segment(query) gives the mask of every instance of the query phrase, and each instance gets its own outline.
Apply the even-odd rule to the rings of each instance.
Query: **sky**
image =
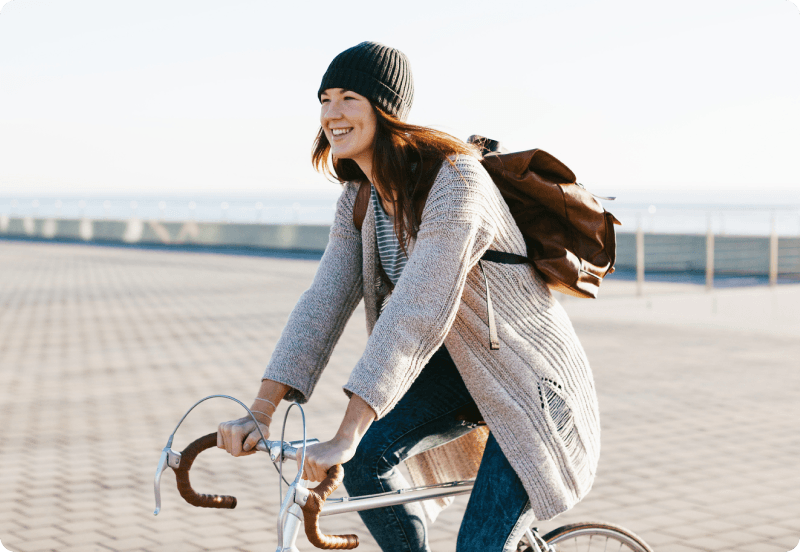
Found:
[[[591,190],[605,194],[644,193],[738,192],[783,194],[800,204],[800,11],[790,0],[678,0],[657,3],[638,0],[568,0],[499,2],[407,0],[398,4],[371,0],[280,2],[262,0],[10,0],[0,8],[0,196],[25,195],[282,195],[309,197],[338,190],[310,167],[310,149],[320,120],[316,91],[326,67],[337,53],[366,39],[400,48],[411,60],[416,92],[409,122],[441,129],[463,138],[475,133],[498,139],[510,150],[542,148],[566,163]]]

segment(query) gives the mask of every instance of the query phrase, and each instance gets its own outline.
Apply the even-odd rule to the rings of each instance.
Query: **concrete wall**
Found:
[[[183,245],[192,245],[309,251],[323,251],[327,244],[329,229],[327,225],[275,225],[196,222],[192,221],[181,223],[153,221],[134,219],[125,221],[103,220],[83,220],[15,218],[0,217],[0,237],[19,237],[41,239],[61,239],[103,243]]]
[[[62,239],[104,243],[191,245],[308,251],[321,251],[327,246],[329,227],[324,225],[276,225],[198,222],[193,221],[178,223],[132,219],[128,221],[14,218],[0,216],[0,237],[22,237],[40,239]],[[645,234],[645,272],[706,271],[706,237],[702,235]],[[769,268],[769,238],[756,236],[715,236],[715,274],[767,275]],[[778,274],[800,274],[800,237],[781,237],[779,241]],[[617,238],[617,269],[636,269],[635,233],[618,233]]]

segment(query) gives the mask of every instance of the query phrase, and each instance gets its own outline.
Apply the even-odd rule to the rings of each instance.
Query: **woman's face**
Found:
[[[331,146],[332,157],[339,159],[352,159],[358,163],[365,162],[371,166],[373,147],[377,125],[377,119],[372,106],[367,98],[354,92],[340,88],[332,88],[324,91],[321,96],[321,105],[320,122],[323,130]]]

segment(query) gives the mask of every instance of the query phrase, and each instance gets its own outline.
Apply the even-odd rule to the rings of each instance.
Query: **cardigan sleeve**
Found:
[[[287,400],[305,403],[310,396],[324,368],[350,317],[363,296],[362,273],[362,248],[361,235],[354,226],[352,216],[353,208],[358,188],[358,184],[347,184],[337,203],[335,218],[329,234],[329,240],[310,288],[303,293],[291,313],[262,378],[269,379],[289,385],[292,389],[286,396]]]
[[[457,159],[455,168],[445,162],[432,188],[425,206],[417,238],[407,263],[386,307],[380,316],[369,338],[365,352],[353,370],[344,390],[347,394],[355,393],[367,402],[380,418],[390,411],[411,385],[435,351],[441,346],[455,319],[468,274],[494,239],[497,227],[487,214],[486,205],[491,204],[493,182],[476,159],[462,156]]]

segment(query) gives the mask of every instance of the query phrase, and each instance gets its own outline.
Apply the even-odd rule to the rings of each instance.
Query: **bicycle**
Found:
[[[320,517],[471,493],[475,480],[457,481],[366,496],[329,499],[330,495],[342,481],[344,473],[341,465],[330,468],[327,478],[312,489],[308,488],[308,481],[301,479],[302,471],[298,472],[292,484],[285,480],[282,473],[283,461],[296,460],[299,453],[303,465],[306,447],[320,441],[307,438],[305,415],[301,405],[291,402],[284,416],[281,439],[277,441],[268,440],[262,436],[256,447],[257,451],[267,452],[279,473],[279,494],[282,498],[277,522],[278,552],[299,552],[295,542],[302,522],[310,544],[323,549],[351,549],[358,546],[358,537],[354,535],[324,535],[319,528]],[[617,525],[601,522],[584,522],[565,525],[541,536],[535,527],[527,529],[524,538],[517,546],[518,552],[613,551],[654,552],[643,540],[631,531]],[[180,452],[172,450],[172,442],[176,432],[190,412],[201,403],[212,398],[225,398],[239,403],[255,422],[253,414],[243,402],[226,395],[211,395],[197,402],[183,415],[161,453],[154,481],[156,508],[153,515],[158,515],[161,508],[160,483],[163,472],[169,467],[174,471],[179,492],[186,502],[197,507],[233,509],[238,504],[234,496],[199,494],[192,489],[189,478],[189,471],[199,452],[217,446],[216,431],[197,439]],[[293,406],[299,407],[302,417],[303,439],[289,442],[284,440],[286,421]],[[282,486],[284,482],[289,486],[284,496]]]

